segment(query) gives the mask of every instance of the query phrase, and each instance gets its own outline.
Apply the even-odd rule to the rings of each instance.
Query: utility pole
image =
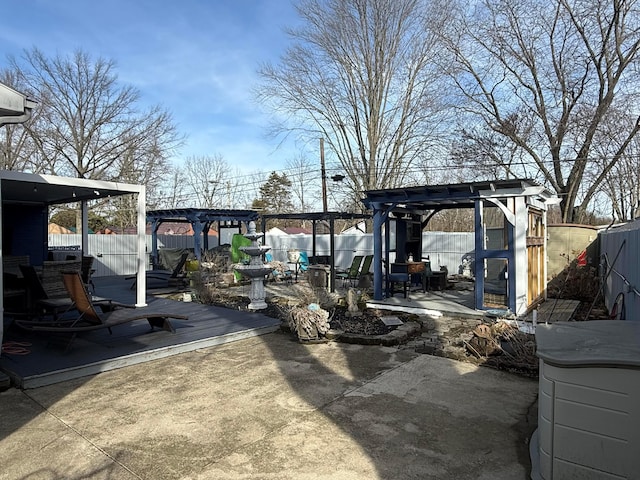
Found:
[[[327,200],[326,171],[325,169],[324,148],[324,139],[322,136],[320,139],[320,154],[321,168],[322,188],[323,210],[325,213],[328,211]]]

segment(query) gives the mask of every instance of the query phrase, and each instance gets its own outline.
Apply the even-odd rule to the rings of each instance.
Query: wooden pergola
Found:
[[[482,310],[495,308],[496,299],[490,299],[488,274],[498,266],[503,266],[499,271],[501,284],[505,291],[503,306],[517,314],[523,314],[528,307],[546,294],[546,213],[548,204],[555,202],[555,196],[544,187],[529,180],[518,179],[475,182],[456,184],[423,186],[367,191],[362,202],[373,211],[374,259],[374,299],[383,300],[386,290],[383,286],[383,263],[390,266],[390,253],[395,253],[395,261],[405,262],[409,255],[418,260],[422,258],[421,232],[435,214],[444,209],[469,208],[474,209],[475,252],[475,309]],[[494,217],[499,217],[501,228],[496,228],[488,236],[486,218],[490,208]],[[395,248],[391,248],[390,221],[396,221]]]

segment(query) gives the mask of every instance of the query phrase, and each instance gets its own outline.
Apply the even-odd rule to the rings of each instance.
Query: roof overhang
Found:
[[[474,208],[476,201],[482,199],[496,199],[514,197],[528,197],[544,203],[548,202],[556,197],[552,192],[530,180],[498,180],[490,181],[441,185],[420,186],[401,188],[366,191],[363,202],[367,207],[376,210],[385,209],[397,213],[422,213],[437,210],[460,208]]]
[[[111,196],[116,196],[128,194],[144,193],[144,186],[131,184],[47,175],[33,174],[14,171],[0,170],[0,187],[2,203],[10,204],[52,205],[102,199]]]
[[[0,84],[0,126],[7,124],[22,123],[30,118],[31,110],[37,106],[37,102],[33,101],[24,95],[1,83]]]
[[[169,209],[148,211],[146,217],[148,222],[156,222],[160,223],[167,222],[199,222],[203,224],[219,221],[238,221],[247,223],[251,221],[256,221],[259,216],[257,212],[252,210],[217,209],[184,208],[182,209]]]
[[[303,220],[312,221],[335,220],[368,219],[372,218],[370,214],[343,212],[304,212],[300,213],[265,214],[261,215],[264,220],[277,219]]]

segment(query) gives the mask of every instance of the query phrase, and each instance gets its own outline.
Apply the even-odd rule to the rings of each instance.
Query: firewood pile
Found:
[[[538,368],[538,360],[536,356],[535,336],[521,331],[515,326],[502,320],[492,324],[482,323],[473,330],[471,338],[463,342],[469,354],[482,361],[485,365],[530,376],[537,376]]]
[[[300,341],[307,341],[318,340],[324,337],[330,328],[329,321],[329,312],[320,308],[315,304],[311,304],[307,306],[296,306],[291,309],[289,319],[290,330],[296,333]]]

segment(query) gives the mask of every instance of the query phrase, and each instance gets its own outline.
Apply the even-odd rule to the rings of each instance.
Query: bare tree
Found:
[[[162,177],[162,181],[159,187],[158,195],[150,198],[150,207],[158,209],[173,209],[183,207],[186,200],[185,190],[186,182],[184,177],[183,168],[176,165],[170,165],[165,173]]]
[[[40,162],[49,173],[62,174],[84,178],[108,180],[120,178],[123,172],[124,158],[137,158],[138,168],[143,162],[146,170],[156,164],[159,168],[182,140],[177,134],[170,115],[158,106],[145,111],[138,110],[139,92],[132,87],[118,85],[113,62],[102,58],[92,60],[88,54],[81,51],[67,57],[59,56],[49,59],[38,48],[25,52],[21,60],[10,58],[10,64],[19,76],[20,81],[26,84],[40,102],[41,118],[37,128],[31,128],[30,133],[38,152]],[[147,171],[138,177],[151,178]]]
[[[416,0],[302,0],[296,8],[303,21],[301,28],[289,31],[293,44],[277,65],[265,64],[260,71],[263,82],[258,88],[258,98],[271,108],[277,116],[274,133],[294,132],[309,143],[322,137],[345,171],[352,198],[359,200],[363,190],[401,186],[413,162],[427,151],[438,124],[436,120],[439,72],[435,60],[440,51],[434,30],[438,29],[443,16],[434,12],[448,12],[431,2],[432,9],[427,10],[424,2]]]
[[[639,10],[636,0],[553,0],[549,2],[534,0],[483,0],[470,9],[465,2],[459,22],[450,24],[447,33],[452,61],[450,70],[462,97],[458,106],[471,117],[471,122],[479,120],[490,130],[509,139],[522,153],[521,167],[535,166],[546,184],[561,197],[562,221],[567,222],[579,221],[609,173],[624,155],[640,129],[640,120],[636,107],[640,88],[636,78],[640,40]],[[618,135],[607,142],[606,152],[593,147],[603,138],[614,111],[628,114],[625,121],[617,124]],[[482,158],[517,173],[524,171],[517,164],[506,164],[501,154]],[[585,183],[587,170],[591,172],[589,184]]]
[[[187,158],[184,164],[185,178],[193,196],[196,200],[198,207],[203,208],[215,209],[228,208],[230,187],[228,175],[229,167],[227,163],[220,154],[210,156],[194,156]]]
[[[601,214],[610,215],[619,221],[633,220],[636,209],[640,207],[640,138],[636,137],[631,141],[623,154],[611,169],[606,169],[609,161],[608,154],[615,145],[619,144],[621,135],[626,135],[626,132],[619,130],[619,125],[629,124],[629,118],[618,118],[611,115],[612,121],[604,125],[601,133],[594,143],[595,158],[599,159],[599,167],[586,172],[586,184],[598,183],[601,187],[594,198],[607,205],[599,209]],[[608,172],[603,177],[602,181],[593,177],[601,172]]]
[[[292,198],[296,200],[294,207],[298,212],[316,211],[310,206],[317,205],[321,199],[318,193],[318,188],[313,188],[313,184],[318,182],[314,181],[320,176],[320,167],[317,161],[313,162],[302,153],[284,162],[287,173],[291,183]]]

